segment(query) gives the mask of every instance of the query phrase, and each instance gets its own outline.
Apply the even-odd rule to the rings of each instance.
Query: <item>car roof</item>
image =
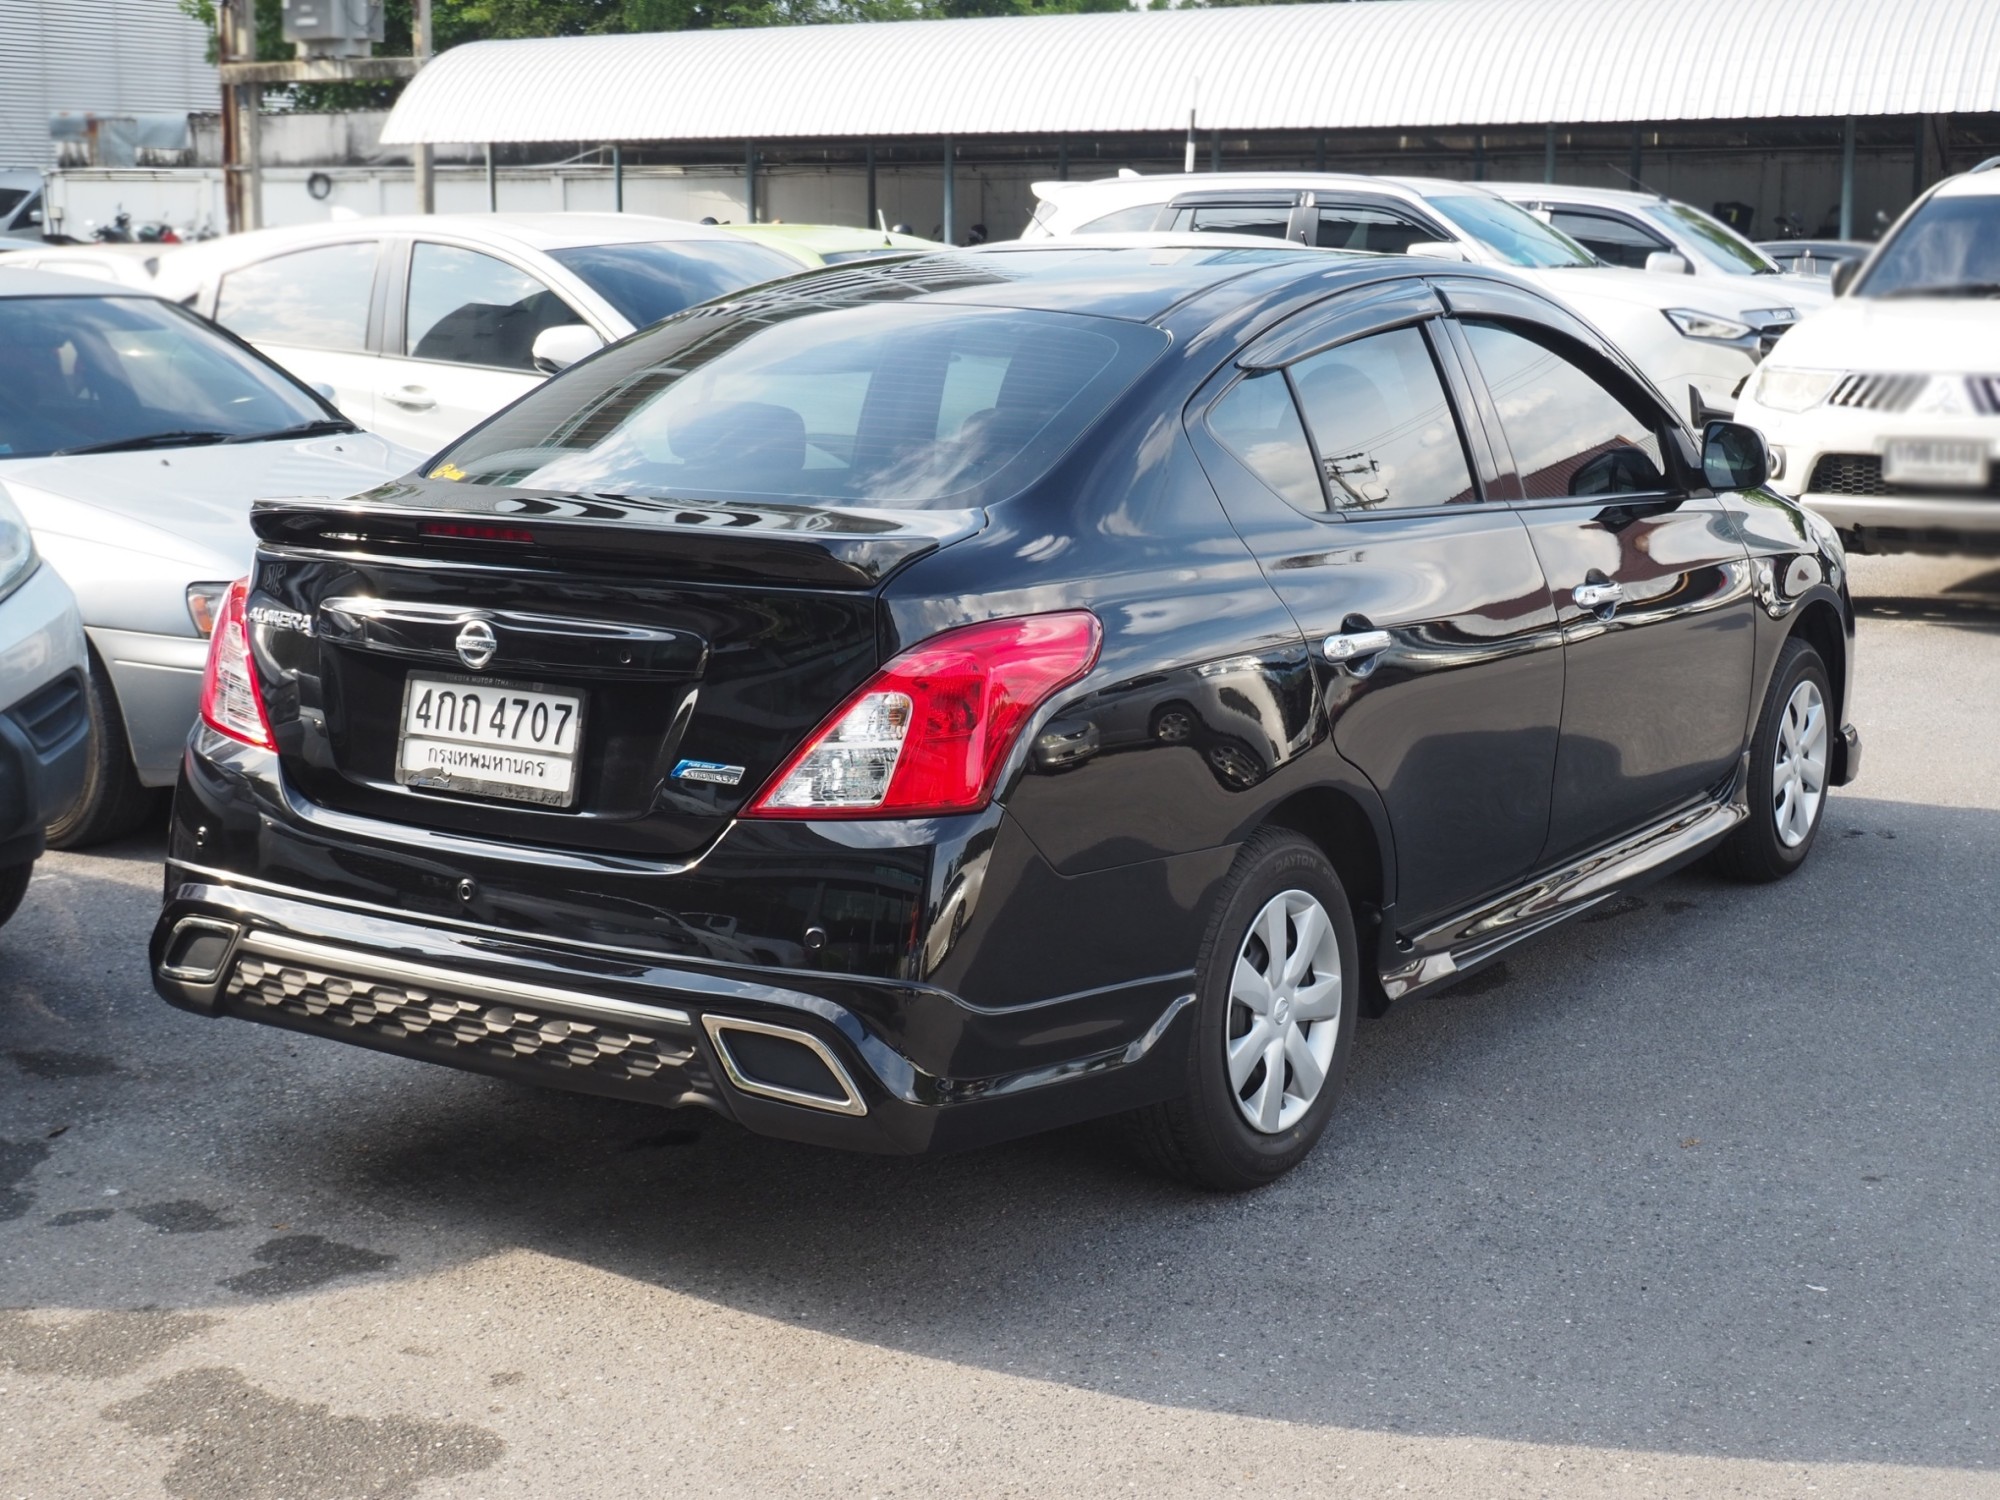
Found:
[[[1496,181],[1488,181],[1480,185],[1508,199],[1526,198],[1559,200],[1608,206],[1636,207],[1673,201],[1663,194],[1629,189],[1580,186],[1568,184]]]
[[[913,235],[849,225],[797,223],[760,223],[719,226],[734,234],[760,240],[773,239],[798,243],[811,250],[829,249],[837,251],[862,248],[907,249],[921,251],[946,248],[939,242]]]
[[[893,294],[898,300],[1081,314],[1156,324],[1191,299],[1241,283],[1241,302],[1263,301],[1298,283],[1313,282],[1331,296],[1347,287],[1398,275],[1474,275],[1520,285],[1505,274],[1429,258],[1355,254],[1292,245],[1269,239],[1250,245],[1107,244],[1094,236],[1006,243],[931,255],[846,264],[804,274],[755,293],[755,299],[826,301],[868,300]]]
[[[1951,197],[2000,196],[2000,166],[1983,165],[1980,167],[1947,179],[1936,188],[1934,196]]]
[[[384,234],[407,235],[431,232],[514,247],[541,251],[593,245],[681,240],[729,241],[736,238],[723,228],[663,217],[618,213],[551,212],[547,213],[476,213],[361,216],[255,230],[183,247],[176,259],[254,259],[277,248],[290,248]]]
[[[1119,197],[1130,196],[1139,201],[1163,189],[1168,197],[1191,192],[1223,192],[1323,188],[1356,191],[1378,190],[1385,185],[1421,196],[1441,191],[1485,193],[1486,184],[1454,179],[1314,171],[1262,172],[1181,173],[1080,180],[1041,181],[1032,185],[1039,196],[1059,201],[1065,196],[1116,190]]]
[[[28,267],[7,267],[5,256],[0,255],[0,297],[113,296],[143,297],[158,300],[153,293],[137,287],[89,277],[67,275]]]

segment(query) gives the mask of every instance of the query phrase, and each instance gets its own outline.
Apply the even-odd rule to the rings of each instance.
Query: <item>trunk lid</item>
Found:
[[[978,529],[980,512],[878,511],[537,494],[410,480],[346,502],[270,501],[253,512],[260,545],[250,609],[252,647],[290,793],[331,811],[505,842],[646,858],[682,859],[705,849],[800,742],[881,662],[880,583],[907,562]],[[575,731],[565,756],[506,739],[545,708],[559,726],[574,703]],[[401,741],[407,725],[414,746],[450,741],[449,763],[477,762],[471,770],[410,776]],[[502,793],[503,779],[538,765],[545,782]],[[566,786],[558,788],[548,763],[567,759]]]

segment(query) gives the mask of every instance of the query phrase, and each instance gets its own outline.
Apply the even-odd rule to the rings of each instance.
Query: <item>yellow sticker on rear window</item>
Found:
[[[448,461],[439,465],[431,471],[429,477],[436,479],[455,481],[465,479],[465,472],[453,463]]]

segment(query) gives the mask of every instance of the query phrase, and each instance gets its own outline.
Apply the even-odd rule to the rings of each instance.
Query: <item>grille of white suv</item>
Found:
[[[1826,400],[1828,405],[1857,409],[1899,412],[1906,410],[1922,392],[1929,382],[1929,376],[1918,374],[1888,374],[1854,373],[1843,377]]]

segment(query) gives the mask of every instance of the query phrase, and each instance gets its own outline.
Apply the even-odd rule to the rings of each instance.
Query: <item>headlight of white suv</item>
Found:
[[[30,530],[18,511],[8,499],[0,496],[0,599],[4,599],[17,589],[34,571],[39,561]]]
[[[1760,367],[1750,391],[1751,399],[1759,404],[1783,412],[1803,412],[1819,404],[1840,380],[1840,372],[1780,368],[1765,364]]]
[[[1680,333],[1690,338],[1702,340],[1734,343],[1751,337],[1755,331],[1747,322],[1684,308],[1664,309],[1664,315]]]

